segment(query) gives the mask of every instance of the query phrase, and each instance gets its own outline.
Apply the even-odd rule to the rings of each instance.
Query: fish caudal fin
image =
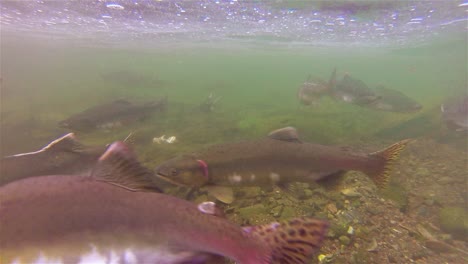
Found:
[[[401,152],[413,139],[406,139],[398,142],[382,150],[369,154],[369,156],[378,158],[381,161],[379,166],[371,171],[370,172],[366,172],[371,178],[378,188],[381,189],[385,188],[388,184],[390,175],[389,174],[395,161],[397,160]]]
[[[329,226],[328,222],[310,217],[302,217],[280,222],[276,222],[264,225],[248,227],[245,227],[244,230],[257,239],[270,247],[271,253],[271,263],[292,264],[292,263],[299,264],[306,263],[310,256],[319,249],[325,236]]]
[[[142,166],[138,161],[135,155],[125,143],[121,142],[113,142],[108,148],[104,154],[99,159],[91,174],[91,176],[97,180],[103,181],[133,191],[144,191],[148,190],[161,192],[160,188],[155,184],[152,178],[153,174],[150,170]]]

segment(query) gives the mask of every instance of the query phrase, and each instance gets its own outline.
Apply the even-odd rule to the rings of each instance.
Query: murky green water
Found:
[[[173,156],[211,144],[263,137],[271,130],[287,126],[296,126],[303,140],[325,144],[348,145],[373,151],[403,138],[416,138],[416,142],[405,151],[392,172],[393,184],[389,192],[379,193],[367,177],[359,173],[348,173],[344,191],[331,191],[309,184],[299,186],[293,198],[276,190],[255,188],[235,191],[238,198],[227,210],[230,219],[243,224],[265,223],[277,219],[311,214],[328,219],[332,224],[332,231],[320,253],[329,256],[336,263],[381,263],[390,259],[398,263],[420,261],[424,263],[463,263],[467,243],[444,238],[448,231],[435,228],[443,221],[439,214],[466,214],[466,191],[463,187],[467,180],[466,135],[449,131],[441,120],[440,104],[450,97],[462,93],[466,89],[467,67],[466,40],[460,36],[433,42],[419,47],[377,48],[339,47],[281,48],[268,46],[234,47],[215,45],[202,47],[125,49],[119,48],[81,47],[66,42],[42,41],[4,34],[1,40],[1,154],[5,155],[35,150],[68,131],[57,126],[58,122],[73,114],[98,104],[121,98],[136,100],[152,100],[168,96],[168,110],[164,113],[156,113],[146,120],[108,131],[98,130],[87,133],[76,132],[79,139],[90,146],[124,139],[130,133],[134,133],[133,143],[139,157],[147,166],[152,167]],[[404,93],[423,105],[423,110],[413,113],[382,112],[323,98],[318,106],[309,107],[299,104],[296,93],[309,74],[326,79],[335,66],[340,77],[348,73],[374,87],[381,84]],[[161,80],[157,86],[102,78],[103,74],[120,71],[135,73],[144,78]],[[199,106],[211,94],[220,98],[213,112],[202,112]],[[442,245],[427,244],[427,238],[420,234],[428,228],[437,239],[454,247],[445,252]],[[152,139],[162,135],[178,137],[175,144],[153,144]],[[351,225],[356,233],[347,233]],[[197,201],[208,199],[203,194]]]
[[[148,99],[169,96],[169,112],[164,115],[155,115],[150,121],[123,128],[126,132],[143,128],[149,131],[154,130],[154,136],[175,131],[182,145],[190,145],[194,142],[207,143],[226,140],[232,137],[260,137],[275,128],[289,125],[297,127],[304,138],[325,143],[342,143],[374,137],[377,133],[418,117],[426,116],[427,128],[412,128],[409,136],[425,136],[442,125],[439,120],[439,105],[448,97],[458,93],[465,88],[467,70],[466,51],[466,40],[456,37],[419,47],[393,49],[304,47],[295,49],[256,46],[252,48],[228,47],[217,46],[196,48],[147,48],[143,49],[95,48],[76,47],[72,43],[34,40],[5,34],[2,39],[2,153],[9,154],[30,149],[32,143],[36,148],[64,131],[57,128],[56,123],[70,115],[97,104],[119,98]],[[298,88],[309,74],[327,80],[333,67],[337,67],[339,76],[348,73],[366,82],[371,87],[381,84],[403,92],[423,105],[423,110],[417,113],[399,113],[381,112],[324,99],[316,107],[306,107],[299,104],[296,95]],[[157,78],[163,81],[160,85],[123,84],[118,81],[104,80],[100,75],[124,70],[149,78]],[[213,113],[200,113],[197,106],[211,93],[221,98]],[[96,132],[105,141],[118,138],[123,132]],[[224,130],[231,131],[229,136],[223,136]],[[196,133],[191,125],[195,125],[200,132]],[[402,131],[398,136],[405,137]]]

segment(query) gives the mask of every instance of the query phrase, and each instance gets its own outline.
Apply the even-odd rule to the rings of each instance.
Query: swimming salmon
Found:
[[[36,176],[56,174],[79,174],[88,172],[92,169],[100,156],[105,152],[107,146],[102,146],[90,147],[82,145],[75,137],[73,133],[69,133],[53,141],[41,149],[37,151],[7,156],[0,159],[0,186],[9,182],[32,176]]]
[[[82,131],[89,131],[95,129],[110,129],[122,126],[125,122],[129,122],[142,119],[154,111],[164,111],[167,104],[167,98],[164,98],[157,101],[152,101],[141,104],[132,103],[126,100],[117,100],[89,108],[66,119],[59,122],[59,127]]]
[[[68,264],[81,263],[157,263],[161,264],[182,263],[201,263],[215,255],[221,255],[243,264],[290,263],[305,263],[310,255],[319,248],[328,227],[327,222],[307,217],[292,219],[288,221],[257,226],[241,227],[188,201],[160,193],[150,192],[133,192],[128,190],[128,181],[144,176],[147,169],[141,167],[127,147],[122,142],[116,142],[102,155],[92,177],[65,177],[61,175],[33,177],[13,182],[0,188],[0,263],[64,263]]]
[[[355,153],[341,148],[310,143],[300,141],[294,128],[289,127],[273,131],[268,137],[259,140],[239,142],[215,145],[191,154],[178,156],[163,163],[155,169],[158,176],[175,184],[193,187],[208,186],[208,191],[215,189],[212,194],[222,201],[229,203],[232,199],[228,190],[221,190],[220,186],[246,185],[257,186],[275,184],[279,185],[297,181],[316,181],[335,176],[349,170],[361,171],[368,175],[378,187],[384,187],[388,181],[390,166],[410,140],[403,140],[394,144],[383,150],[364,155]],[[216,194],[227,192],[223,198]]]

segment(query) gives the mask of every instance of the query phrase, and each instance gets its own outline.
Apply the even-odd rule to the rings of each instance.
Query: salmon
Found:
[[[305,263],[313,253],[319,249],[328,227],[328,222],[310,217],[296,218],[281,222],[275,222],[263,225],[242,227],[195,204],[166,194],[134,189],[139,184],[129,186],[129,181],[147,177],[147,169],[141,167],[132,153],[124,143],[118,142],[112,144],[100,158],[96,169],[91,177],[66,177],[66,175],[56,175],[32,177],[10,183],[0,188],[0,263],[64,263],[68,264],[81,263],[158,263],[162,264],[183,263],[204,263],[218,256],[223,256],[242,264],[293,263]]]
[[[205,187],[212,190],[212,194],[219,198],[224,191],[220,190],[220,186],[251,186],[282,185],[292,182],[303,182],[318,181],[334,177],[350,170],[360,171],[368,175],[379,188],[385,187],[389,179],[390,168],[399,155],[400,151],[411,141],[407,139],[398,142],[380,151],[367,154],[354,153],[348,149],[305,142],[300,141],[295,128],[287,127],[272,132],[269,136],[258,140],[236,142],[214,145],[193,153],[178,156],[160,164],[155,170],[157,176],[170,182],[179,185],[193,187]],[[231,193],[225,193],[225,197],[219,200],[226,202],[232,201]]]

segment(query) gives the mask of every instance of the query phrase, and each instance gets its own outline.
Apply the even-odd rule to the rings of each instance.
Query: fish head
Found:
[[[155,170],[157,176],[173,184],[181,186],[199,187],[204,185],[208,183],[209,179],[208,170],[208,166],[204,161],[198,160],[195,156],[191,155],[182,155],[169,160],[158,166]]]

